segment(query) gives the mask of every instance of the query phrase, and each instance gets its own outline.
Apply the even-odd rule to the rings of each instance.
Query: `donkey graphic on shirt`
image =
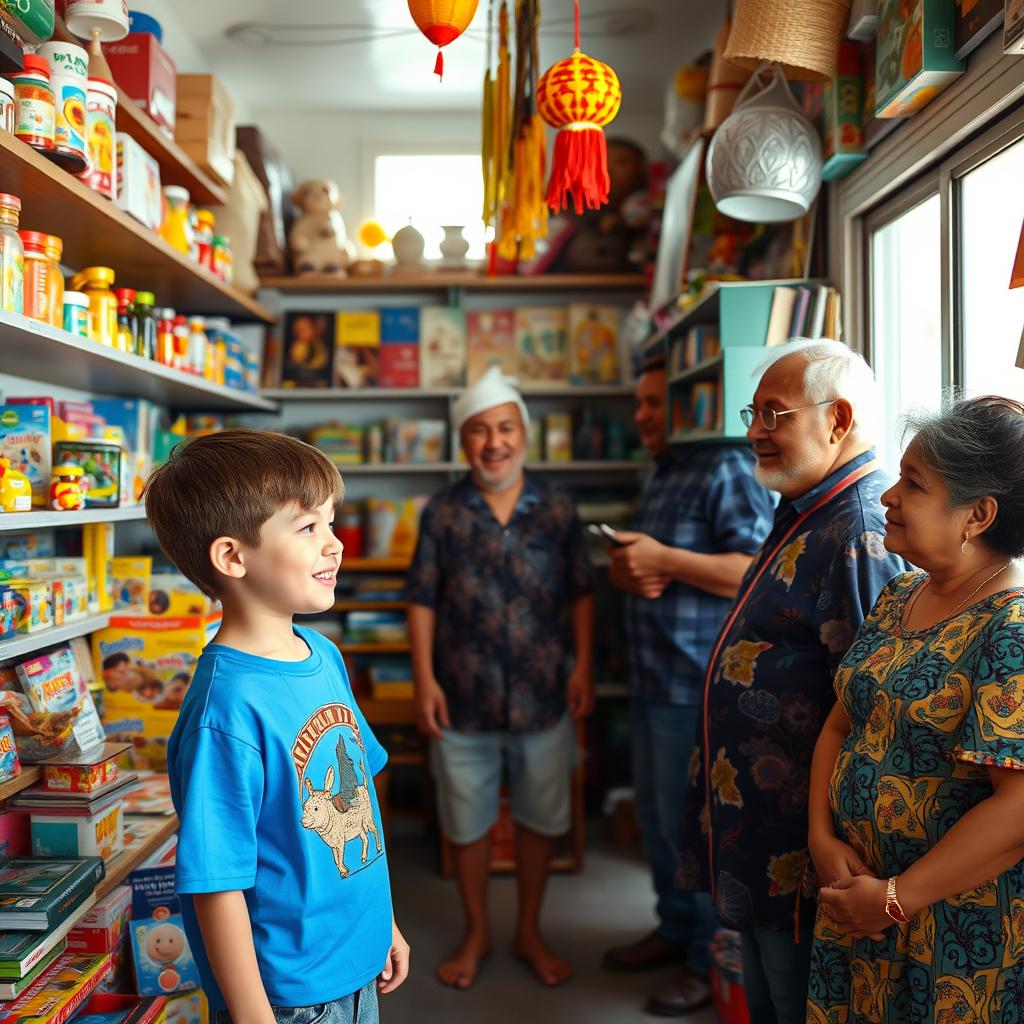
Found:
[[[345,878],[382,854],[382,842],[375,814],[374,802],[364,749],[355,718],[346,706],[334,705],[320,711],[307,722],[293,751],[303,750],[303,757],[295,761],[300,777],[301,826],[317,834],[331,852],[340,877]],[[319,779],[318,755],[330,750],[329,741],[336,735],[332,761],[325,770],[322,788],[315,788],[312,779]],[[357,862],[355,845],[349,850],[349,844],[360,839]],[[349,748],[349,742],[356,748],[356,758]],[[371,857],[371,835],[374,844]]]

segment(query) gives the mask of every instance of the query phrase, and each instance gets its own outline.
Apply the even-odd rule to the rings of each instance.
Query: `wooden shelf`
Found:
[[[18,776],[0,785],[0,802],[8,800],[23,790],[39,782],[42,776],[42,769],[36,765],[23,765]]]
[[[406,572],[409,568],[412,560],[408,558],[351,558],[342,558],[341,571],[354,571],[386,573],[391,572]]]
[[[403,611],[408,608],[408,602],[400,600],[363,600],[354,599],[350,600],[338,600],[332,609],[336,612],[342,612],[366,610],[398,610]]]
[[[578,460],[569,462],[544,462],[528,463],[526,468],[533,471],[544,472],[611,472],[615,473],[632,472],[638,472],[644,468],[646,463],[640,461],[626,460]]]
[[[255,300],[220,281],[213,274],[164,242],[160,237],[6,131],[0,130],[0,176],[4,189],[19,196],[22,203],[21,228],[50,233],[63,239],[63,263],[77,270],[93,265],[112,266],[117,276],[116,285],[155,292],[159,306],[171,306],[186,314],[218,314],[237,320],[273,322],[273,315]]]
[[[397,400],[420,401],[454,399],[464,392],[465,388],[371,388],[357,389],[273,388],[260,391],[263,398],[279,402],[324,402],[391,401]],[[633,385],[583,385],[575,386],[567,384],[554,387],[534,386],[527,385],[520,388],[520,392],[526,399],[603,398],[632,398],[634,391]]]
[[[416,721],[415,706],[414,701],[410,699],[394,699],[376,700],[370,697],[359,696],[358,701],[359,708],[370,725],[414,725]]]
[[[0,513],[0,533],[9,532],[24,532],[45,528],[81,526],[88,523],[142,520],[146,518],[144,505],[136,505],[118,508],[85,510],[73,512],[35,511],[24,513]]]
[[[106,628],[112,613],[107,612],[89,616],[48,629],[25,635],[20,635],[11,640],[0,643],[0,662],[28,655],[47,646],[90,634],[95,631]]]
[[[108,394],[148,399],[156,404],[180,410],[229,411],[277,411],[276,404],[254,393],[226,387],[139,356],[122,353],[19,314],[0,312],[0,364],[4,373],[50,384]]]
[[[196,205],[224,205],[227,201],[227,189],[200,168],[176,142],[169,138],[159,129],[148,115],[118,87],[117,92],[116,129],[129,135],[145,149],[156,161],[160,168],[161,184],[182,186],[189,191],[191,200]]]
[[[724,355],[720,353],[715,356],[700,362],[678,373],[669,379],[668,383],[672,385],[701,380],[716,380],[724,363]]]
[[[261,288],[277,290],[283,294],[324,295],[337,294],[436,291],[457,288],[482,292],[616,291],[643,292],[647,287],[644,275],[624,274],[555,274],[531,276],[506,275],[491,277],[472,271],[455,272],[427,269],[418,273],[395,273],[379,277],[339,277],[320,275],[311,275],[295,277],[268,277],[261,281]]]
[[[728,438],[723,431],[716,429],[688,429],[674,432],[668,439],[668,444],[676,444],[696,442],[723,441],[734,441],[738,443],[744,440],[743,438]]]
[[[343,655],[372,654],[398,654],[409,653],[411,649],[409,642],[379,643],[350,643],[343,640],[337,644]]]
[[[374,463],[353,464],[334,462],[336,466],[343,476],[362,475],[376,475],[441,474],[456,471],[465,468],[454,462],[434,463]]]
[[[453,473],[468,471],[468,465],[460,462],[448,462],[446,463],[370,464],[353,464],[335,463],[343,477],[347,475],[371,475]],[[537,472],[610,472],[615,473],[638,472],[645,466],[643,462],[628,460],[579,460],[566,462],[533,462],[526,465],[526,469]]]
[[[113,889],[122,884],[129,874],[158,849],[178,829],[178,819],[175,814],[162,819],[160,828],[135,848],[122,852],[106,863],[106,875],[96,888],[97,901],[110,893]]]

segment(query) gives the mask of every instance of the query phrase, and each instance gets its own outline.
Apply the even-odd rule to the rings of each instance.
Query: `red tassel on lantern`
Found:
[[[597,209],[608,202],[610,186],[607,164],[607,148],[603,128],[615,118],[621,105],[621,87],[615,72],[607,65],[579,52],[579,6],[576,0],[576,47],[572,56],[553,65],[539,81],[537,93],[538,111],[547,124],[559,130],[556,137],[546,198],[550,207],[557,213],[568,205],[567,198],[571,195],[576,213],[581,214],[584,208]]]

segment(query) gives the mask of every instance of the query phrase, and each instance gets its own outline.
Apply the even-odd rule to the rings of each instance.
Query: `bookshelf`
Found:
[[[12,779],[0,784],[0,803],[5,802],[25,789],[39,782],[42,776],[42,769],[36,765],[23,765],[19,774]]]
[[[125,879],[177,831],[179,822],[176,815],[169,815],[162,822],[158,830],[148,837],[136,847],[122,851],[106,863],[106,873],[104,878],[97,886],[95,892],[98,899],[102,899],[118,886],[124,883]]]
[[[0,642],[0,664],[16,658],[24,657],[44,648],[79,637],[88,635],[93,632],[107,627],[112,613],[106,612],[85,617],[40,631],[24,635],[20,635],[11,640]]]
[[[448,271],[426,268],[410,273],[393,273],[379,276],[341,277],[326,275],[311,275],[287,277],[268,277],[261,280],[261,288],[284,295],[305,295],[402,294],[444,291],[455,289],[484,293],[610,292],[643,292],[647,285],[643,274],[586,274],[504,275],[490,277],[479,271]]]

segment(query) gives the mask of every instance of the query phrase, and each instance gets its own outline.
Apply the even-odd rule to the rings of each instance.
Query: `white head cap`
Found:
[[[454,404],[453,413],[455,431],[459,432],[467,420],[485,411],[507,403],[514,403],[519,409],[525,429],[529,424],[529,416],[524,400],[516,388],[517,378],[505,376],[497,366],[492,366],[482,375],[478,381],[464,392]]]

